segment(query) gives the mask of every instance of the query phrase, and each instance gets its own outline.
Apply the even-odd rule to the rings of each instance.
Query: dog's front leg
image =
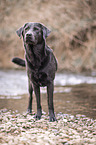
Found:
[[[41,119],[42,111],[41,105],[40,94],[40,87],[36,85],[34,85],[34,91],[36,96],[37,108],[37,115],[36,113],[35,118],[38,119],[36,120]]]
[[[33,98],[32,93],[33,95],[33,89],[32,84],[29,79],[28,83],[29,87],[29,101],[28,108],[27,112],[30,113],[32,113],[32,102]]]
[[[53,95],[54,87],[53,82],[49,84],[48,83],[47,89],[48,101],[49,115],[49,121],[56,121],[55,114],[54,115],[54,110],[53,99]]]

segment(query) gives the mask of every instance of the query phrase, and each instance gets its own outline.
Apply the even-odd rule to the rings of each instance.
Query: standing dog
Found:
[[[31,23],[27,23],[22,27],[20,28],[16,31],[18,36],[21,38],[23,35],[23,39],[25,50],[25,56],[26,60],[25,60],[18,58],[13,58],[12,61],[13,62],[17,64],[22,66],[26,66],[28,78],[29,88],[29,99],[28,112],[31,113],[32,109],[32,98],[33,88],[36,96],[37,108],[37,113],[35,116],[36,119],[40,119],[42,114],[42,111],[40,97],[40,87],[45,86],[47,86],[48,105],[49,111],[49,121],[56,121],[55,115],[54,112],[53,97],[54,83],[55,73],[57,69],[57,62],[55,58],[51,49],[46,45],[46,41],[45,40],[48,36],[50,33],[49,29],[47,28],[43,25],[39,23],[35,23],[29,22]]]

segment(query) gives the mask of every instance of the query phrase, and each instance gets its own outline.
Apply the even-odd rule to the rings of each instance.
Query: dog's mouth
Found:
[[[31,37],[26,37],[26,43],[29,44],[36,45],[37,43],[38,42]]]

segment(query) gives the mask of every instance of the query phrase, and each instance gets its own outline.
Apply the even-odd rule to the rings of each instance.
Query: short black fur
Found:
[[[50,30],[46,27],[43,25],[39,23],[26,23],[25,25],[17,30],[17,33],[20,38],[23,36],[23,40],[25,49],[25,60],[18,58],[17,57],[12,59],[12,62],[22,66],[26,66],[29,83],[29,99],[28,112],[31,113],[32,111],[32,94],[34,89],[34,91],[36,96],[37,106],[37,113],[35,116],[36,119],[40,119],[42,114],[42,111],[40,97],[40,87],[45,86],[47,86],[47,96],[48,100],[49,116],[50,117],[49,120],[52,121],[56,121],[55,115],[54,112],[53,98],[54,84],[55,73],[57,69],[57,62],[55,56],[54,56],[52,51],[46,44],[46,40],[45,40],[48,36],[50,32]]]

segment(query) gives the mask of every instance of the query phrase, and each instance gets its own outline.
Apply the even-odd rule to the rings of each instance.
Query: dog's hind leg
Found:
[[[48,83],[47,90],[48,97],[48,101],[49,115],[49,121],[52,122],[50,121],[54,122],[52,121],[57,121],[55,117],[54,110],[53,98],[53,94],[54,88],[53,82],[49,84]]]
[[[42,111],[41,105],[40,94],[40,87],[35,85],[34,86],[34,91],[36,96],[37,108],[37,115],[36,113],[35,118],[38,119],[36,120],[41,119]]]
[[[28,113],[32,113],[32,105],[33,95],[32,97],[33,92],[33,88],[31,82],[30,84],[30,80],[28,81],[29,85],[29,102],[27,111]]]

